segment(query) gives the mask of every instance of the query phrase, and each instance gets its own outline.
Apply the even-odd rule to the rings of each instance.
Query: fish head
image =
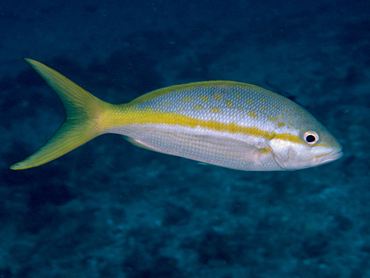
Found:
[[[270,140],[269,144],[276,162],[283,170],[294,170],[314,167],[334,161],[343,156],[342,147],[335,137],[320,123],[316,120],[313,116],[309,115],[310,117],[304,121],[296,121],[301,124],[286,126],[277,131],[273,139]]]

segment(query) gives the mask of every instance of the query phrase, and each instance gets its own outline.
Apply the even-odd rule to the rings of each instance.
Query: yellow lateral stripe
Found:
[[[298,136],[287,133],[278,133],[266,131],[256,127],[247,127],[238,125],[233,122],[229,123],[223,123],[212,120],[204,120],[198,119],[181,114],[169,112],[157,112],[150,108],[146,108],[145,110],[141,110],[129,107],[126,106],[123,113],[117,113],[117,110],[107,110],[105,116],[101,117],[101,125],[108,129],[115,128],[125,125],[142,124],[161,124],[176,125],[193,128],[199,127],[220,132],[228,132],[234,134],[238,133],[257,137],[261,137],[269,140],[274,139],[278,139],[294,143],[305,144]]]
[[[256,113],[255,112],[251,110],[251,111],[248,112],[248,116],[250,116],[252,118],[257,118],[258,117]]]

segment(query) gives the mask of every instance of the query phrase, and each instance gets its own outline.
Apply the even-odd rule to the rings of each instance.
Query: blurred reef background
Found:
[[[370,1],[305,1],[250,1],[246,0],[204,1],[75,1],[1,1],[0,6],[0,137],[0,278],[53,277],[104,277],[141,278],[168,277],[254,278],[281,277],[370,278],[370,143]],[[21,171],[11,171],[8,166],[26,157],[43,144],[56,131],[66,115],[58,98],[36,73],[23,61],[22,56],[35,59],[53,68],[105,101],[122,104],[159,87],[204,80],[232,80],[255,84],[286,96],[305,107],[335,135],[343,146],[345,156],[338,161],[316,168],[291,172],[243,172],[199,164],[193,161],[152,152],[133,146],[117,135],[104,135],[53,162],[37,168]]]

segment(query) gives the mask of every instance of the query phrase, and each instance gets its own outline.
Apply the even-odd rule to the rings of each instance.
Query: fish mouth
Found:
[[[320,162],[324,163],[328,163],[336,160],[342,157],[343,155],[343,153],[341,149],[337,150],[336,150],[322,156],[316,157],[320,159],[321,157],[322,161]]]

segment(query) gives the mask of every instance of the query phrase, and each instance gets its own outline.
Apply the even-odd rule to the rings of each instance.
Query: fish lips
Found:
[[[336,160],[342,157],[343,155],[342,149],[338,149],[340,150],[335,150],[321,157],[322,160],[321,161],[322,164],[328,163]]]

